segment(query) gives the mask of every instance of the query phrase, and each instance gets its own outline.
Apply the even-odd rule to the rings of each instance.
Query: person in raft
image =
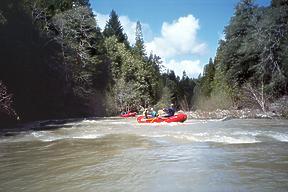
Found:
[[[175,111],[174,104],[171,104],[170,107],[166,108],[163,109],[163,110],[166,114],[162,116],[165,117],[169,117],[174,116],[176,109]]]
[[[157,117],[158,116],[156,111],[152,108],[151,109],[150,115],[153,117]]]
[[[148,109],[146,107],[143,112],[143,116],[147,119],[148,119]]]

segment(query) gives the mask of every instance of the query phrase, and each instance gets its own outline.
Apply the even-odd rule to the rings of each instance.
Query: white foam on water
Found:
[[[254,131],[248,132],[249,131],[245,132],[236,132],[231,135],[251,136],[250,137],[264,136],[269,137],[282,142],[288,142],[288,134],[272,131]]]
[[[83,134],[75,135],[76,134],[70,135],[58,135],[50,132],[44,131],[39,131],[35,132],[32,132],[31,135],[32,136],[36,139],[45,142],[49,142],[58,140],[71,139],[95,139],[100,138],[105,136],[105,134],[91,133],[87,134]]]
[[[105,136],[105,134],[89,134],[85,135],[73,136],[70,138],[77,139],[92,139],[101,138]]]
[[[6,143],[10,141],[11,141],[11,139],[1,138],[0,139],[0,143]],[[15,140],[15,139],[14,138],[14,140]]]
[[[162,134],[158,132],[153,133],[149,134],[142,134],[141,136],[153,138],[163,138],[181,140],[187,142],[213,142],[217,143],[236,144],[242,144],[257,143],[262,141],[257,140],[257,138],[252,136],[238,135],[233,136],[222,135],[221,132],[217,133],[199,132],[201,133],[186,133],[182,132],[178,131],[180,132],[170,132],[168,133],[166,132]]]
[[[207,121],[194,121],[186,122],[186,120],[183,124],[187,125],[191,125],[202,124],[209,122]]]
[[[99,124],[103,123],[103,120],[83,120],[79,123],[84,124]]]
[[[32,132],[31,135],[32,136],[38,140],[39,140],[47,142],[56,140],[60,139],[54,136],[49,136],[48,132],[42,131],[34,131],[36,132]]]
[[[230,134],[235,135],[248,136],[252,136],[255,137],[259,135],[263,134],[263,131],[237,131]]]
[[[213,142],[218,143],[237,144],[241,144],[252,143],[256,143],[261,142],[256,139],[257,138],[249,137],[235,137],[215,135],[214,136],[208,135],[202,134],[204,135],[196,134],[193,135],[176,135],[172,137],[179,139],[184,139],[189,141],[200,142]]]
[[[272,135],[272,133],[270,136],[275,139],[282,142],[288,142],[288,135],[286,134],[280,133],[276,133]]]
[[[235,144],[243,144],[254,143],[258,143],[261,142],[256,139],[257,138],[251,137],[241,137],[237,138],[225,136],[220,136],[222,137],[216,137],[216,141],[218,141],[222,143]]]

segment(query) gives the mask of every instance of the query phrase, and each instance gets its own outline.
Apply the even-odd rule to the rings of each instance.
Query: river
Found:
[[[3,134],[0,138],[0,192],[9,192],[93,192],[179,192],[202,191],[224,192],[237,191],[288,191],[288,120],[230,120],[226,121],[214,120],[197,120],[189,119],[183,123],[138,124],[134,118],[123,119],[119,118],[95,118],[60,124],[52,124],[32,130],[28,130],[10,134]]]

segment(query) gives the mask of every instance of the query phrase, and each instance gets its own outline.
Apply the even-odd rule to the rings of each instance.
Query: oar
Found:
[[[153,121],[157,119],[157,117],[154,117],[151,122],[151,123],[155,122]]]

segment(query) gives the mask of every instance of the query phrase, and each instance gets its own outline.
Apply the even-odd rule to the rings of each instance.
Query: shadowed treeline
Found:
[[[39,8],[32,7],[32,11],[29,6],[35,6],[36,2],[3,0],[1,3],[1,14],[5,17],[5,21],[0,27],[0,31],[1,53],[0,51],[1,63],[0,78],[7,87],[8,92],[13,94],[13,107],[20,118],[25,120],[87,115],[95,114],[100,115],[104,113],[101,105],[96,103],[97,110],[89,108],[89,102],[93,101],[80,96],[81,92],[73,89],[80,89],[85,86],[85,82],[81,85],[77,84],[76,80],[80,75],[73,71],[72,59],[76,59],[76,53],[72,46],[66,45],[58,38],[59,32],[52,20],[46,22],[52,14],[45,13]],[[97,87],[95,85],[95,90],[102,90],[105,83]],[[101,103],[102,94],[98,94],[97,100]],[[91,93],[92,96],[98,93]]]
[[[0,54],[1,62],[0,78],[1,84],[0,89],[1,93],[0,104],[0,118],[1,122],[27,121],[43,119],[114,115],[124,110],[133,110],[137,111],[143,107],[154,106],[163,107],[173,102],[179,107],[192,108],[192,94],[195,84],[194,80],[190,79],[183,73],[182,79],[176,77],[173,71],[161,74],[161,58],[152,54],[146,56],[140,21],[137,23],[136,36],[136,45],[130,45],[115,11],[111,12],[110,18],[103,32],[100,31],[88,1],[84,0],[2,0],[0,4]]]

